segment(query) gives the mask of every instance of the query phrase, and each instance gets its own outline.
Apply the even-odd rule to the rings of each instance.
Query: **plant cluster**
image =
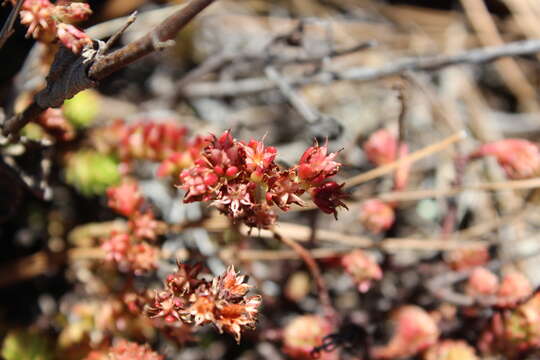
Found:
[[[47,235],[46,251],[12,267],[20,280],[62,269],[70,287],[61,294],[39,296],[40,317],[28,330],[6,331],[0,354],[8,360],[44,359],[93,360],[162,360],[175,357],[175,351],[196,342],[208,353],[234,347],[234,355],[252,345],[271,359],[276,348],[291,360],[375,359],[472,360],[503,358],[522,359],[540,349],[540,295],[525,274],[494,260],[495,241],[469,245],[470,239],[453,240],[459,210],[453,198],[432,200],[446,204],[446,214],[440,214],[441,230],[432,248],[418,240],[423,230],[400,229],[401,216],[408,216],[398,200],[390,200],[360,187],[345,174],[360,167],[343,157],[338,145],[320,142],[304,143],[288,166],[278,160],[278,141],[237,139],[231,130],[190,134],[190,126],[176,118],[157,118],[150,115],[92,123],[98,91],[68,100],[61,108],[47,108],[21,131],[23,136],[2,136],[0,170],[8,163],[17,169],[17,146],[39,147],[41,153],[25,155],[64,173],[54,178],[57,194],[48,210],[28,212],[27,229],[16,229],[17,242],[24,243],[35,228]],[[73,24],[86,20],[92,12],[87,3],[65,1],[24,0],[19,16],[27,35],[45,44],[50,56],[62,44],[78,56],[94,41]],[[530,140],[509,138],[460,148],[453,164],[455,173],[451,191],[463,190],[463,173],[472,165],[493,156],[502,176],[519,181],[540,176],[540,146]],[[389,197],[401,195],[416,182],[411,156],[413,142],[385,127],[372,132],[356,152],[389,178],[379,184],[391,190]],[[338,223],[338,212],[347,207],[338,231],[320,227]],[[274,262],[294,259],[299,263],[259,266],[262,261]],[[410,261],[407,250],[396,256],[395,248],[422,252]],[[334,244],[316,249],[319,234]],[[74,209],[84,215],[81,220],[69,213]],[[287,221],[278,221],[278,210],[284,213]],[[194,212],[178,217],[178,209]],[[314,211],[295,215],[302,208]],[[285,42],[298,42],[292,34]],[[21,169],[21,180],[28,180]],[[152,46],[161,45],[157,37]]]

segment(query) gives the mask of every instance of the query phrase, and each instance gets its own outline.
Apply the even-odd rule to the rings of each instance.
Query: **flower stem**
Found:
[[[283,236],[273,229],[272,230],[275,239],[285,244],[294,250],[306,264],[310,272],[316,283],[319,300],[324,310],[325,315],[333,324],[337,319],[337,313],[332,305],[327,286],[323,277],[319,266],[308,250],[294,240]]]

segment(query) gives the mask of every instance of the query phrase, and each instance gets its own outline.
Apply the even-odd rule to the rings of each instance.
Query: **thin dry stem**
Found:
[[[463,130],[446,138],[441,141],[426,147],[401,158],[398,160],[393,162],[376,168],[353,177],[345,181],[345,189],[350,188],[390,173],[406,163],[412,163],[445,149],[457,142],[462,140],[467,136]]]
[[[337,314],[332,305],[328,290],[324,279],[321,272],[320,268],[315,260],[311,255],[309,251],[302,246],[297,242],[287,237],[282,236],[282,235],[274,230],[272,229],[273,237],[277,240],[292,248],[305,263],[314,279],[317,286],[317,291],[320,302],[324,309],[325,315],[330,321],[335,322]]]
[[[497,60],[494,65],[501,77],[512,92],[519,100],[524,109],[530,111],[538,110],[538,105],[536,101],[536,92],[534,88],[531,84],[515,59],[509,58]],[[503,40],[492,17],[489,12],[483,0],[460,0],[469,21],[475,30],[480,42],[485,46],[500,46],[504,44]]]
[[[394,191],[380,194],[375,197],[385,201],[390,202],[398,201],[402,202],[409,201],[416,201],[428,198],[437,198],[454,196],[465,191],[490,191],[513,190],[535,189],[540,187],[540,178],[531,178],[533,179],[506,181],[504,182],[494,182],[444,189],[430,189],[406,191]]]

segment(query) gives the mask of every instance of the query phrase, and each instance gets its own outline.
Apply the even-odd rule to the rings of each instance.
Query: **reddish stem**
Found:
[[[332,323],[335,323],[337,319],[337,314],[332,304],[326,284],[321,272],[320,268],[315,260],[311,255],[309,251],[297,242],[287,237],[283,236],[274,230],[272,231],[274,238],[285,244],[294,250],[301,258],[304,261],[316,283],[319,300],[324,309],[325,315]]]

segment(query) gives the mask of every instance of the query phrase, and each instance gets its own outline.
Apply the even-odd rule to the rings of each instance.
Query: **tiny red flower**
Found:
[[[328,145],[320,146],[317,144],[307,149],[302,156],[298,165],[298,177],[303,181],[310,183],[314,185],[318,185],[338,172],[341,164],[335,161],[334,160],[338,153],[332,153],[328,154]]]
[[[322,184],[315,188],[310,191],[314,203],[324,212],[329,214],[333,214],[337,220],[337,207],[343,207],[348,209],[345,203],[341,200],[347,196],[341,191],[345,183],[339,184],[333,181],[329,181]]]
[[[251,140],[249,143],[244,146],[244,148],[246,155],[245,164],[246,162],[246,168],[250,171],[260,170],[263,172],[273,166],[277,153],[276,148],[269,146],[265,147],[262,141]]]

